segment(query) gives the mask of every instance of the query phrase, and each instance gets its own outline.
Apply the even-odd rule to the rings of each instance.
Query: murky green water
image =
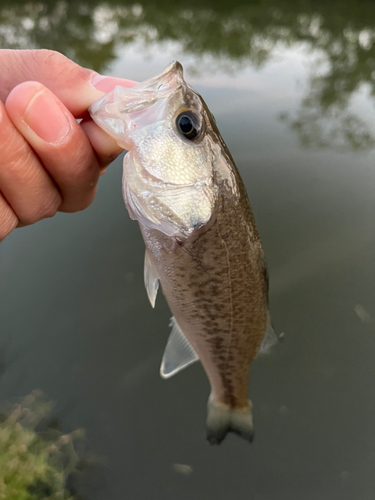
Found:
[[[121,158],[116,161],[101,180],[97,199],[85,213],[62,215],[15,232],[0,246],[0,340],[1,354],[0,399],[19,397],[38,387],[57,403],[56,414],[66,430],[84,426],[91,451],[103,460],[99,467],[79,480],[78,487],[86,500],[154,499],[203,500],[373,500],[375,496],[375,121],[375,10],[372,2],[265,0],[243,2],[160,0],[134,3],[98,2],[14,2],[0,0],[0,47],[21,48],[42,47],[60,50],[81,64],[108,74],[140,80],[154,75],[175,58],[184,65],[188,81],[204,96],[243,176],[258,223],[269,265],[271,312],[277,331],[285,331],[285,341],[267,357],[259,358],[252,366],[251,397],[254,405],[256,438],[251,446],[231,435],[218,449],[206,444],[204,428],[208,383],[201,367],[197,364],[167,382],[159,379],[158,368],[168,335],[169,310],[162,296],[152,311],[143,286],[143,242],[137,225],[129,219],[121,197]]]

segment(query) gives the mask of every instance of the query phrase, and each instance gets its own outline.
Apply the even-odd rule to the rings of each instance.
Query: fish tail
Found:
[[[220,444],[229,432],[237,434],[246,440],[252,442],[254,437],[253,428],[252,407],[249,400],[249,405],[244,408],[233,408],[217,401],[211,395],[208,402],[208,412],[206,425],[207,431],[207,438],[210,444],[213,445]]]

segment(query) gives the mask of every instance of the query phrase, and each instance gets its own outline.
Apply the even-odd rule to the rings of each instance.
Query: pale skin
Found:
[[[108,166],[121,152],[116,142],[90,120],[86,108],[117,85],[128,87],[135,85],[134,81],[102,76],[89,69],[82,68],[59,53],[46,50],[0,50],[0,242],[16,228],[36,223],[45,218],[54,216],[58,212],[76,212],[87,208],[95,197],[98,180]],[[76,119],[83,119],[79,124]]]

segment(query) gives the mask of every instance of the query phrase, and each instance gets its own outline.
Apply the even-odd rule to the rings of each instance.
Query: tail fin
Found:
[[[246,408],[235,409],[216,401],[211,395],[208,402],[208,412],[206,425],[207,431],[207,439],[211,445],[220,444],[226,436],[228,432],[232,432],[238,434],[246,440],[252,443],[254,435],[253,430],[252,408],[251,403]]]

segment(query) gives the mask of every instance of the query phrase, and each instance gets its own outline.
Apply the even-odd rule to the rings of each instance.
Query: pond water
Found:
[[[50,3],[0,0],[0,46],[11,48],[48,48],[59,50],[81,64],[106,74],[141,80],[154,75],[176,58],[183,64],[187,81],[203,95],[235,160],[246,185],[262,239],[269,269],[271,314],[277,331],[285,333],[285,340],[267,356],[257,359],[252,366],[250,393],[254,408],[256,440],[251,445],[231,435],[218,448],[207,445],[204,426],[209,385],[199,363],[166,382],[159,377],[159,365],[169,333],[169,308],[160,294],[155,310],[151,310],[143,284],[144,244],[137,224],[129,219],[121,197],[122,157],[116,160],[101,179],[97,197],[90,209],[76,215],[59,214],[54,218],[14,232],[0,245],[0,400],[23,396],[38,387],[56,403],[55,412],[63,429],[85,428],[89,450],[98,458],[98,465],[78,480],[77,489],[85,500],[155,499],[192,500],[373,500],[375,496],[375,112],[375,13],[372,2],[277,0],[232,1],[196,0],[189,2],[163,0],[134,3],[63,1]]]

